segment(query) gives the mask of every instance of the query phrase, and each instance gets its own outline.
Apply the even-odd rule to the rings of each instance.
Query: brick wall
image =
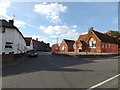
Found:
[[[14,54],[12,53],[8,54],[3,54],[2,57],[2,63],[4,64],[5,63],[9,63],[13,61],[14,61]]]
[[[118,51],[118,44],[105,43],[100,44],[103,46],[101,46],[102,48],[102,52],[105,53],[116,53],[117,55]]]
[[[59,47],[56,43],[55,45],[52,45],[52,52],[59,52]]]
[[[100,54],[101,50],[101,42],[93,33],[92,31],[91,33],[88,37],[86,41],[87,45],[86,49],[87,47],[87,51],[92,52],[99,52]],[[96,42],[96,48],[90,48],[89,45],[89,41],[92,37]]]
[[[68,47],[64,40],[63,40],[61,44],[60,45],[60,52],[68,52]],[[62,49],[64,45],[65,49],[63,51]]]

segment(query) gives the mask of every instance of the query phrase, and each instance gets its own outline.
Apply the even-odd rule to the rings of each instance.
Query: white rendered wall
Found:
[[[26,43],[24,39],[20,33],[15,29],[10,28],[6,28],[5,33],[2,33],[2,39],[3,37],[2,42],[3,42],[2,47],[2,52],[5,52],[5,54],[10,54],[8,53],[13,51],[15,55],[16,54],[22,53],[26,52],[25,47],[26,47]],[[6,41],[7,42],[13,42],[13,48],[5,48]]]
[[[0,55],[2,55],[2,27],[0,27]]]
[[[5,52],[5,54],[10,54],[8,53],[14,51],[14,47],[12,48],[5,48],[6,42],[13,42],[14,45],[14,34],[15,30],[11,28],[6,28],[5,31],[5,33],[2,33],[2,52]]]

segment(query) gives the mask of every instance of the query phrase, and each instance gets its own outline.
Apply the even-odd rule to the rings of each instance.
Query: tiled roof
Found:
[[[118,40],[117,40],[111,36],[107,35],[104,34],[94,30],[92,30],[99,39],[103,42],[107,43],[111,43],[118,44]]]
[[[15,26],[10,24],[10,23],[3,19],[0,19],[0,27],[4,27],[17,29],[17,27],[15,27]]]
[[[80,43],[84,45],[85,45],[85,41],[80,40]]]
[[[51,46],[58,46],[58,44],[54,44]]]
[[[64,39],[64,40],[67,44],[70,43],[74,43],[76,41],[72,40]]]
[[[0,27],[11,28],[15,29],[22,35],[23,39],[24,37],[20,31],[19,31],[17,27],[11,24],[5,20],[4,19],[0,19]]]
[[[88,35],[89,34],[83,34],[85,35],[80,35],[78,39],[79,40],[85,41]]]
[[[76,42],[74,40],[70,40],[64,39],[64,40],[68,46],[73,47],[73,44]]]

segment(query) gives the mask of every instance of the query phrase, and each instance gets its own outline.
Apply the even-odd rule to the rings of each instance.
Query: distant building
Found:
[[[27,51],[30,51],[28,50],[33,49],[33,44],[32,37],[25,37],[26,45]]]
[[[33,48],[39,51],[49,51],[51,49],[49,43],[45,43],[42,41],[33,40]]]
[[[85,41],[88,35],[89,34],[83,34],[85,35],[80,35],[78,39],[79,40],[76,40],[73,46],[74,46],[74,51],[77,52],[85,52],[86,48],[87,50],[87,45]]]
[[[52,44],[52,52],[59,52],[59,45],[58,44],[54,44],[53,46]]]
[[[59,50],[60,48],[60,52],[73,52],[74,50],[73,45],[75,42],[76,41],[72,40],[63,39],[60,45],[60,46]]]
[[[82,46],[80,51],[79,48],[79,46],[76,47],[76,52],[85,51],[91,52],[102,53],[113,53],[117,54],[118,52],[118,40],[117,40],[111,36],[107,35],[104,34],[94,30],[90,30],[90,31],[86,37],[86,39],[83,39],[84,43],[84,45],[80,43],[81,44],[77,44],[79,42],[81,42],[81,39],[78,38],[77,43],[76,41],[76,45],[82,45],[86,47],[84,50]]]
[[[14,21],[13,20],[9,20],[9,22],[5,20],[0,20],[0,41],[1,39],[0,43],[1,41],[0,48],[1,46],[0,50],[0,54],[8,54],[12,53],[16,54],[25,53],[26,51],[26,43],[24,38],[22,34],[18,29],[15,25],[14,27]]]

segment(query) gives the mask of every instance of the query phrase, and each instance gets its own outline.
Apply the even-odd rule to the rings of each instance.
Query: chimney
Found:
[[[13,20],[9,20],[9,24],[14,25],[14,20],[12,19]]]
[[[36,41],[38,41],[38,38],[36,38]]]

